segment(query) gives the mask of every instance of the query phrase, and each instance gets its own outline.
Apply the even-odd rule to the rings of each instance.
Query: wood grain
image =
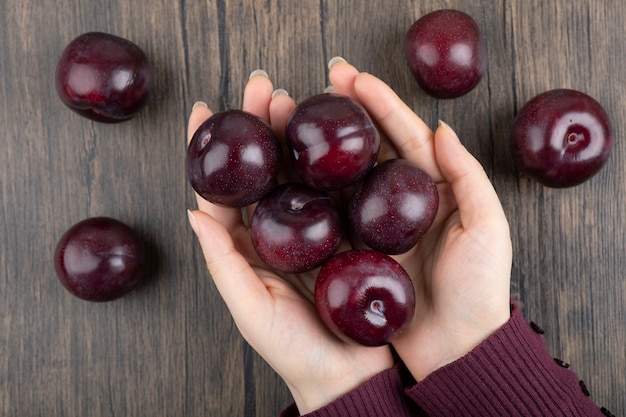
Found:
[[[323,90],[328,83],[326,64],[332,56],[341,55],[361,69],[376,74],[391,85],[429,125],[434,126],[439,118],[451,124],[485,167],[500,196],[511,225],[514,252],[512,296],[521,303],[525,316],[546,329],[545,339],[553,355],[569,363],[587,385],[596,403],[619,415],[626,415],[626,279],[626,220],[621,212],[626,205],[626,149],[623,142],[626,48],[621,29],[626,18],[626,5],[617,0],[600,2],[484,1],[409,1],[363,2],[354,0],[281,2],[277,0],[131,1],[6,0],[0,3],[0,144],[0,415],[11,417],[50,415],[77,416],[274,416],[292,400],[284,384],[241,337],[206,271],[199,247],[186,223],[185,209],[195,205],[184,175],[185,121],[195,100],[203,99],[215,110],[241,107],[243,86],[251,70],[262,68],[298,101]],[[611,160],[595,178],[577,187],[563,190],[547,189],[519,175],[512,165],[506,140],[515,114],[535,94],[557,86],[580,89],[599,99],[614,121],[616,144]],[[96,124],[76,115],[60,104],[52,83],[58,54],[74,36],[93,29],[109,32],[132,39],[148,53],[155,67],[155,92],[148,108],[132,121],[117,125]],[[56,281],[51,258],[57,238],[73,223],[95,214],[116,217],[135,227],[149,245],[148,282],[136,292],[113,303],[93,304],[74,299]],[[425,96],[416,86],[403,60],[402,38],[409,25],[422,14],[441,7],[459,8],[473,15],[488,38],[489,72],[474,92],[456,100],[439,101]]]

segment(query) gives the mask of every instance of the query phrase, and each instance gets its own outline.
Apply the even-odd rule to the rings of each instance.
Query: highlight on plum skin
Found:
[[[62,285],[73,295],[86,301],[101,302],[114,300],[131,292],[142,283],[145,263],[145,247],[141,239],[131,227],[116,219],[105,217],[91,217],[75,224],[66,231],[58,241],[54,255],[54,265],[57,276]]]

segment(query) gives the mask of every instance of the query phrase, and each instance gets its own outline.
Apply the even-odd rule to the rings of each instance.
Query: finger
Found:
[[[209,202],[195,192],[197,204],[200,210],[210,214],[227,228],[227,230],[232,231],[242,223],[241,210],[219,206]],[[188,143],[192,140],[194,134],[203,122],[213,115],[213,112],[207,107],[206,103],[200,101],[195,103],[188,121]]]
[[[258,69],[250,74],[249,79],[244,89],[243,104],[242,109],[259,117],[269,124],[270,117],[269,112],[269,106],[271,99],[272,93],[274,90],[273,85],[266,72],[262,70]]]
[[[286,90],[282,89],[277,89],[272,93],[269,105],[269,118],[270,124],[273,130],[280,138],[284,138],[286,124],[290,114],[296,106],[295,101],[291,98]]]
[[[331,59],[328,64],[329,72],[329,78],[332,86],[335,92],[349,97],[353,99],[357,99],[356,90],[355,92],[354,83],[356,78],[359,73],[358,69],[346,62],[344,58],[338,56]]]
[[[282,159],[281,168],[278,179],[279,183],[299,181],[299,178],[296,172],[293,159],[285,139],[285,132],[288,119],[292,111],[296,106],[295,102],[288,94],[286,90],[282,89],[278,89],[274,91],[270,105],[270,125],[281,141],[282,149]]]
[[[273,91],[273,85],[267,73],[264,70],[258,69],[251,72],[247,83],[244,89],[243,102],[242,109],[259,117],[269,125],[270,123],[270,111],[269,109]],[[247,225],[257,204],[253,204],[243,208],[243,213],[245,217],[245,221]]]
[[[280,173],[279,182],[286,182],[296,178],[291,175],[295,170],[288,168],[291,162],[284,146],[284,141],[285,129],[288,117],[296,105],[295,101],[291,98],[286,90],[282,89],[277,89],[270,94],[270,101],[268,105],[268,114],[267,118],[271,128],[278,137],[283,141],[282,168]],[[253,213],[256,205],[246,206],[246,219],[251,219]]]
[[[434,135],[432,131],[396,94],[388,85],[373,75],[366,73],[359,73],[354,81],[354,87],[358,100],[367,110],[370,115],[377,123],[398,151],[399,156],[414,163],[427,172],[436,182],[440,182],[443,178],[435,157],[435,152],[433,140]]]
[[[187,144],[190,142],[194,134],[202,123],[212,116],[213,112],[208,108],[207,104],[201,101],[197,101],[193,106],[188,122],[187,135]]]
[[[440,121],[440,125],[435,133],[435,147],[436,157],[445,178],[450,185],[459,209],[462,224],[466,228],[470,228],[476,225],[489,225],[494,223],[506,223],[506,218],[500,201],[493,187],[482,166],[461,143],[456,134],[450,126]]]
[[[335,92],[348,96],[358,101],[358,97],[355,88],[355,82],[360,72],[355,67],[348,63],[341,57],[335,57],[330,60],[328,65],[329,69],[329,77]],[[383,133],[381,136],[381,145],[378,157],[378,162],[400,157],[393,143]]]
[[[199,241],[209,271],[215,283],[218,290],[236,321],[244,320],[249,317],[257,317],[262,312],[268,310],[264,303],[269,302],[266,287],[240,252],[236,250],[231,236],[221,223],[209,215],[200,211],[188,211],[189,222]]]

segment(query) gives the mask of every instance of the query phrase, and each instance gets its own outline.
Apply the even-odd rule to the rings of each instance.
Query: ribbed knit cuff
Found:
[[[431,417],[444,416],[569,416],[602,416],[600,410],[586,395],[581,388],[577,376],[569,370],[557,364],[548,351],[541,337],[526,322],[518,308],[514,306],[511,319],[502,327],[472,351],[458,360],[436,371],[406,391],[408,396],[413,400]]]
[[[404,387],[397,367],[393,367],[375,376],[368,381],[323,407],[302,417],[343,417],[348,416],[371,417],[391,416],[395,417],[416,416],[416,410],[404,394]],[[281,413],[278,417],[293,417],[300,416],[296,405],[292,404]]]

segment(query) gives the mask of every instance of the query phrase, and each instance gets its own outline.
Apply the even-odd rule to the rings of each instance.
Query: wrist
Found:
[[[348,392],[332,401],[314,410],[301,410],[292,404],[281,413],[280,417],[311,416],[330,416],[357,415],[363,417],[398,416],[413,416],[417,414],[413,405],[408,400],[405,394],[405,388],[413,381],[405,379],[407,373],[402,366],[398,364],[380,372]]]
[[[488,319],[468,321],[459,326],[452,328],[437,327],[427,335],[419,334],[420,339],[409,338],[400,340],[395,346],[406,367],[417,382],[422,381],[430,374],[462,358],[472,351],[509,321],[511,315],[508,303],[499,311],[493,311]],[[427,342],[418,342],[428,340]]]
[[[329,404],[349,391],[344,392],[341,390],[326,386],[309,386],[303,389],[301,389],[287,385],[291,393],[300,415],[305,415],[321,408]]]
[[[335,376],[323,379],[300,381],[295,384],[287,382],[288,387],[300,414],[304,415],[324,407],[341,397],[356,389],[384,371],[394,367],[393,358],[389,354],[389,359],[378,364],[374,367],[364,365],[358,368],[351,369],[338,376]]]

